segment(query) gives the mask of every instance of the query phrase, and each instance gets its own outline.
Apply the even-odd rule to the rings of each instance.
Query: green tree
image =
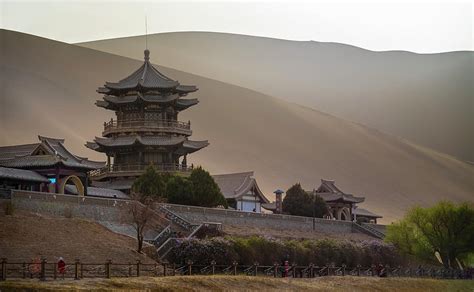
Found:
[[[394,244],[404,252],[422,259],[433,260],[435,252],[439,253],[445,267],[454,267],[456,258],[460,260],[465,259],[474,251],[474,209],[472,205],[464,203],[458,205],[448,202],[441,202],[430,208],[426,208],[416,207],[409,211],[405,218],[398,222],[388,226],[386,240]]]
[[[282,204],[283,212],[292,215],[322,218],[327,212],[327,204],[319,195],[308,194],[301,186],[299,182],[288,189],[285,197]]]
[[[167,201],[172,204],[193,205],[195,201],[192,182],[188,179],[178,175],[175,175],[168,178],[166,186]]]
[[[135,180],[131,191],[145,197],[150,196],[156,199],[164,199],[165,197],[166,186],[164,177],[161,174],[157,172],[153,166],[149,166],[142,175]]]
[[[226,208],[228,207],[227,203],[218,186],[215,182],[211,175],[206,171],[200,167],[198,167],[191,172],[189,179],[192,185],[193,191],[193,198],[192,205],[207,207],[215,207],[221,205]]]

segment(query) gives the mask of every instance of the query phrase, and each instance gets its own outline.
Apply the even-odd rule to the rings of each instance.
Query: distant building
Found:
[[[64,139],[60,139],[38,136],[40,142],[29,144],[0,147],[0,166],[4,168],[0,172],[0,176],[3,180],[3,187],[7,187],[49,192],[64,193],[66,183],[74,183],[79,190],[80,194],[87,195],[88,176],[87,175],[88,171],[94,170],[103,167],[105,163],[101,162],[91,161],[86,158],[80,157],[73,154],[64,147]]]
[[[116,83],[108,82],[97,90],[100,94],[104,94],[103,99],[96,102],[97,106],[114,111],[117,118],[104,123],[103,137],[96,137],[93,142],[87,142],[86,147],[107,154],[107,165],[90,173],[93,186],[128,191],[136,177],[140,176],[149,165],[153,165],[158,171],[169,172],[176,172],[186,175],[192,168],[187,161],[187,155],[199,150],[209,145],[208,141],[193,141],[188,139],[192,134],[190,122],[182,122],[177,119],[179,113],[198,103],[198,99],[184,99],[183,97],[199,89],[193,85],[183,85],[159,72],[149,61],[149,51],[145,49],[143,65],[130,75]]]
[[[327,218],[346,221],[358,220],[359,221],[371,223],[376,223],[378,218],[382,218],[382,216],[373,213],[367,210],[358,207],[359,204],[365,201],[365,197],[358,197],[351,194],[345,193],[338,188],[333,180],[327,180],[321,179],[321,183],[319,187],[312,191],[306,191],[312,195],[319,195],[328,205],[328,211]],[[277,202],[263,204],[262,207],[277,214]]]
[[[219,187],[222,193],[228,202],[229,206],[237,210],[260,213],[262,204],[269,203],[269,201],[261,191],[257,184],[256,180],[253,176],[254,172],[243,172],[241,173],[233,173],[229,174],[213,175],[215,181]]]

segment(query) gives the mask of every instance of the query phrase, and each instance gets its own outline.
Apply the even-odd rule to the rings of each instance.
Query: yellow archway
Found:
[[[60,194],[64,194],[66,182],[67,183],[70,179],[76,187],[78,195],[79,196],[84,196],[84,186],[81,181],[80,178],[74,175],[72,175],[61,179],[59,191]]]

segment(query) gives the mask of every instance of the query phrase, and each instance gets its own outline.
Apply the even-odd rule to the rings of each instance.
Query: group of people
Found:
[[[33,277],[36,275],[40,276],[42,267],[41,266],[41,261],[40,257],[33,258],[31,264],[29,264],[28,269],[30,273],[31,277]],[[64,279],[66,271],[66,264],[63,258],[64,257],[59,257],[59,258],[56,264],[55,271]]]

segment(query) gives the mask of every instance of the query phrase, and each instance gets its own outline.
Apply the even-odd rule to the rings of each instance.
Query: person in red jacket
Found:
[[[65,271],[66,265],[64,259],[61,257],[60,257],[57,263],[57,268],[59,273],[62,277],[64,280],[65,275]]]

